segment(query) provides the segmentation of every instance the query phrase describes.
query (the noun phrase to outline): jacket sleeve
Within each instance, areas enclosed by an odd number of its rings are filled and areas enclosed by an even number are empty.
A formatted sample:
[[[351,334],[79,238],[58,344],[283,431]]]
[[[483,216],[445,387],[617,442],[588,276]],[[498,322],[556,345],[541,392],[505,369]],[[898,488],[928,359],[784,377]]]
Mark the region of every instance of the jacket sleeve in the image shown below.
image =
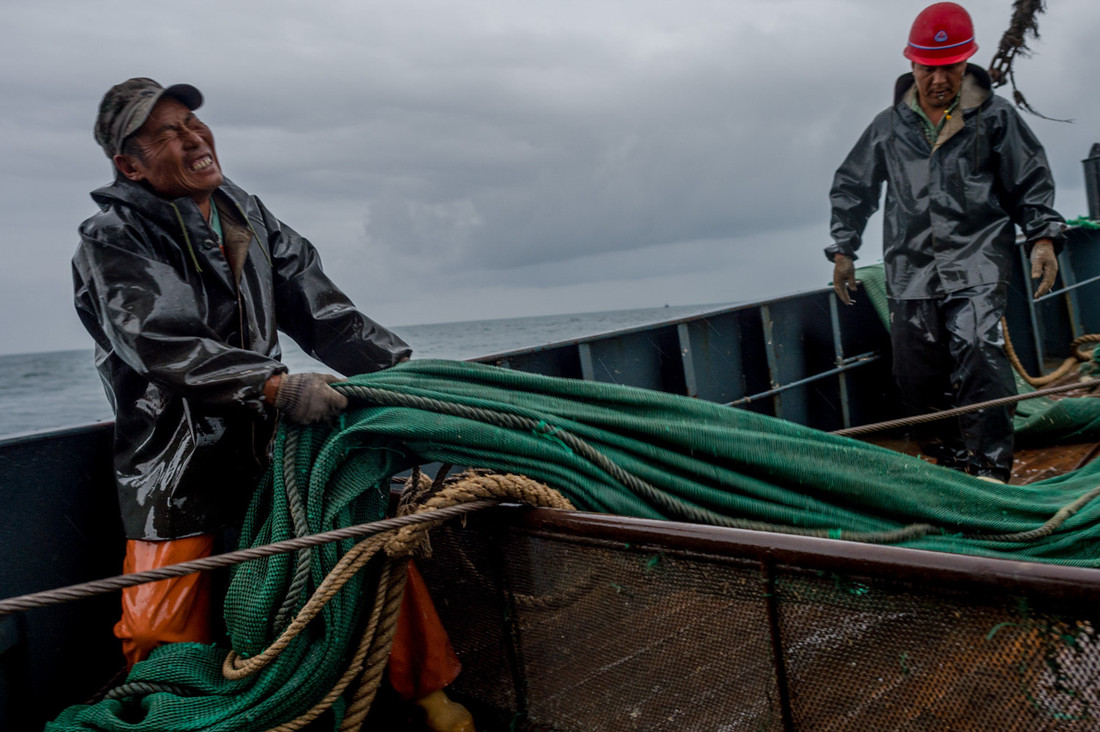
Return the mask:
[[[1004,103],[999,133],[994,141],[1003,204],[1015,223],[1020,227],[1029,246],[1039,239],[1050,238],[1055,242],[1056,249],[1060,251],[1064,238],[1065,223],[1063,218],[1054,208],[1055,189],[1052,174],[1042,145],[1015,109]]]
[[[354,375],[388,368],[411,356],[411,348],[395,334],[361,313],[324,271],[317,251],[308,240],[274,217],[258,199],[253,199],[257,205],[268,240],[274,268],[277,317],[279,328],[295,340],[308,354],[344,375]]]
[[[836,172],[830,193],[831,213],[830,232],[834,243],[825,248],[826,257],[831,260],[839,253],[855,259],[867,221],[878,209],[882,186],[885,176],[880,147],[877,143],[876,123],[872,123],[864,132]]]
[[[154,256],[139,227],[127,224],[82,232],[82,241],[73,260],[74,298],[78,315],[105,354],[120,360],[138,374],[172,392],[208,405],[239,406],[262,410],[262,385],[270,376],[287,370],[280,362],[259,353],[227,345],[208,325],[191,285],[183,280],[178,267]]]

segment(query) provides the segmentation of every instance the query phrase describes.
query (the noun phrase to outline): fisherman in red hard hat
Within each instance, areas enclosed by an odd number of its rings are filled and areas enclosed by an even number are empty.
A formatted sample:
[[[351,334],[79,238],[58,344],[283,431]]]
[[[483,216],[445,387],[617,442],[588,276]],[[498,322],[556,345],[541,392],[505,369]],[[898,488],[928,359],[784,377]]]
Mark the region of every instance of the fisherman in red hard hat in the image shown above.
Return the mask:
[[[1001,324],[1013,262],[1017,259],[1016,226],[1023,232],[1033,280],[1041,278],[1034,296],[1046,294],[1055,282],[1065,222],[1054,209],[1054,185],[1043,147],[1010,103],[993,94],[988,73],[967,61],[978,49],[970,16],[959,4],[943,1],[925,8],[914,21],[903,53],[913,68],[896,81],[894,105],[879,113],[836,172],[830,195],[832,244],[824,252],[834,263],[834,290],[847,305],[856,286],[854,262],[868,218],[878,209],[882,185],[887,184],[884,224],[884,261],[896,379],[907,412],[917,414],[979,403],[1017,393]],[[984,408],[952,420],[939,420],[916,436],[924,453],[943,465],[1004,483],[1010,478],[1013,458],[1013,406]]]
[[[919,14],[912,25],[907,45],[902,54],[915,64],[939,67],[958,64],[970,58],[978,49],[970,16],[965,9],[955,3],[943,2],[929,6]]]

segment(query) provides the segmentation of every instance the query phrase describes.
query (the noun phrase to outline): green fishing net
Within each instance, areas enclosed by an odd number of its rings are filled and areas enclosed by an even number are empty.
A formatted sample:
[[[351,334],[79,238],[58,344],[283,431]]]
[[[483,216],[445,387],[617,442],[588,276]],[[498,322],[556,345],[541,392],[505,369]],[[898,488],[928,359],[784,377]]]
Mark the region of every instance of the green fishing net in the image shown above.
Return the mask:
[[[630,387],[541,376],[466,362],[422,360],[352,379],[339,386],[351,399],[351,408],[330,426],[283,429],[278,436],[273,467],[257,491],[243,527],[241,546],[251,546],[382,518],[392,476],[416,464],[435,461],[523,474],[556,488],[582,510],[649,518],[668,518],[994,557],[1092,567],[1100,566],[1100,503],[1091,499],[1100,482],[1100,461],[1064,476],[1025,486],[997,485],[872,445],[710,402]],[[68,708],[47,730],[126,730],[130,732],[263,730],[302,714],[326,695],[354,650],[372,594],[370,568],[335,596],[322,615],[271,664],[250,678],[230,682],[220,672],[227,648],[189,644],[164,645],[135,667],[126,683],[149,685],[120,699]],[[347,541],[299,553],[250,562],[235,570],[224,612],[234,648],[247,657],[268,646],[352,542]],[[1059,421],[1078,420],[1077,432],[1095,440],[1100,417],[1092,399],[1061,401]],[[1024,430],[1041,429],[1042,411],[1021,417]],[[297,590],[293,579],[304,565],[310,579]],[[326,719],[337,725],[343,708],[339,702]],[[1063,507],[1070,507],[1058,522],[1049,522]]]

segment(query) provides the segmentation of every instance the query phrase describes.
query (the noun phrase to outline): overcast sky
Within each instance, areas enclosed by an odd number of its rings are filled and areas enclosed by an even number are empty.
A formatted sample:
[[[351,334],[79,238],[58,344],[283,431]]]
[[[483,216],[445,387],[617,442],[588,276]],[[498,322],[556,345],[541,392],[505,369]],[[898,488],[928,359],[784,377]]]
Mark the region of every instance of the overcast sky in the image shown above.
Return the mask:
[[[828,243],[828,189],[835,169],[873,115],[891,102],[894,78],[909,68],[901,54],[912,19],[927,3],[892,0],[623,0],[521,2],[462,0],[235,1],[7,0],[0,30],[0,194],[0,354],[91,346],[72,310],[70,264],[78,224],[96,210],[87,192],[111,180],[111,166],[90,133],[105,89],[133,75],[194,84],[207,96],[199,116],[213,128],[223,171],[319,248],[326,268],[363,311],[391,325],[762,299],[826,284],[832,273],[820,250]],[[1017,60],[1017,83],[1033,105],[1048,116],[1075,119],[1070,125],[1024,116],[1046,146],[1058,187],[1057,206],[1068,219],[1087,212],[1081,161],[1099,138],[1100,1],[1050,0],[1031,58]],[[988,66],[1011,16],[1011,0],[968,2],[981,48],[973,61]],[[882,256],[877,220],[862,254],[868,262]]]

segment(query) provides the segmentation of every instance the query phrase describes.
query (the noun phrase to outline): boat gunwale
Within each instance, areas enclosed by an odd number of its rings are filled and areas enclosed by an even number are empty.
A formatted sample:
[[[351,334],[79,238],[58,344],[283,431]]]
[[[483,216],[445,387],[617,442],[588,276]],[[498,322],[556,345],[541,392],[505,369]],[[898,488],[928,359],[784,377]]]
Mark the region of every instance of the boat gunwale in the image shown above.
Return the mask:
[[[885,545],[653,519],[645,519],[583,512],[528,507],[517,504],[507,504],[467,517],[474,527],[484,522],[512,531],[563,538],[578,543],[619,543],[635,549],[642,546],[739,561],[754,561],[772,566],[785,565],[803,571],[823,570],[870,576],[943,588],[995,590],[999,595],[1024,590],[1041,593],[1047,600],[1100,603],[1100,572],[1095,568],[970,555]]]
[[[609,331],[603,331],[577,337],[495,353],[476,356],[464,360],[493,365],[511,358],[550,351],[584,344],[616,339],[661,328],[669,328],[702,320],[726,316],[736,312],[747,311],[769,305],[814,297],[826,297],[834,290],[830,286],[792,292],[776,297],[745,302],[711,305],[699,305],[700,308],[715,308],[709,310],[701,309],[697,312],[673,318],[649,322]]]
[[[578,511],[559,511],[508,504],[470,516],[470,520],[504,522],[519,530],[552,532],[578,540],[596,538],[637,544],[644,543],[681,550],[743,557],[760,561],[891,576],[920,581],[949,581],[960,586],[1004,589],[1004,584],[1025,585],[1059,597],[1100,602],[1100,571],[1094,568],[1004,558],[984,557],[877,544],[681,522],[673,520],[636,518]],[[5,448],[113,430],[113,423],[107,422],[0,438],[0,455]]]

